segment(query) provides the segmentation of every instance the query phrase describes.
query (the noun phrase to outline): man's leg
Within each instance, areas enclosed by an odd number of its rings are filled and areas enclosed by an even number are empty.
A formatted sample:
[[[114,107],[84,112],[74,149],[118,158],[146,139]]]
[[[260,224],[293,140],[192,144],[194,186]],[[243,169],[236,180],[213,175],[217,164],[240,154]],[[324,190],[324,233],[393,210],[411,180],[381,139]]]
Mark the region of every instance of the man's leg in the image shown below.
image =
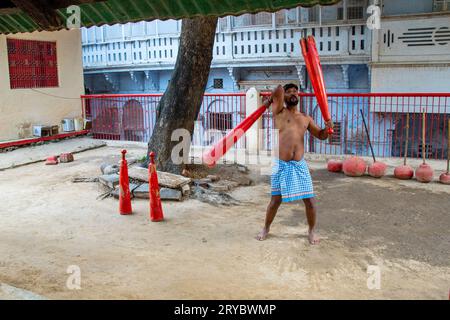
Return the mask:
[[[257,235],[256,239],[261,241],[266,239],[270,229],[270,226],[274,219],[278,209],[281,203],[281,195],[271,195],[271,200],[267,208],[265,222],[265,224],[263,228],[259,234]]]
[[[316,218],[317,216],[316,211],[315,198],[306,198],[308,199],[303,199],[305,206],[306,215],[309,227],[308,234],[308,238],[310,243],[313,244],[318,244],[320,240],[319,237],[316,236],[315,232]]]

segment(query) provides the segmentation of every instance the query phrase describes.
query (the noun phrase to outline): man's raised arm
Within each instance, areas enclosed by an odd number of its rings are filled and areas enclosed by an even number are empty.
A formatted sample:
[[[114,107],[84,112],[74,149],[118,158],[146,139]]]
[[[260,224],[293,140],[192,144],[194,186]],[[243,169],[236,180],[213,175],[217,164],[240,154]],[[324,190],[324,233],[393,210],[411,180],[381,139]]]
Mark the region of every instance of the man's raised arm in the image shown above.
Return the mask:
[[[280,113],[283,109],[284,105],[284,91],[283,87],[280,85],[274,90],[273,90],[272,94],[269,98],[265,100],[264,105],[268,108],[271,104],[272,106],[272,114],[276,114]]]

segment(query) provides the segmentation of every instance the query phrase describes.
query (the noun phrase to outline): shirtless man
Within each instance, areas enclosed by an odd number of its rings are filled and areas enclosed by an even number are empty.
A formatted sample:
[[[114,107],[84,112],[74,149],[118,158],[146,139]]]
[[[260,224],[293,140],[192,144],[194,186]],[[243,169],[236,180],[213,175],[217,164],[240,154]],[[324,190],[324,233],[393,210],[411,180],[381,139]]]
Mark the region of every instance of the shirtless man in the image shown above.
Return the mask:
[[[307,129],[315,137],[323,141],[328,138],[328,128],[332,128],[333,124],[331,120],[326,123],[326,129],[321,129],[315,124],[312,118],[298,111],[297,106],[299,101],[298,92],[298,87],[293,83],[283,86],[279,86],[273,91],[272,95],[264,104],[268,107],[272,103],[272,111],[275,122],[275,128],[279,130],[279,158],[275,159],[275,163],[273,167],[271,179],[271,199],[267,209],[264,227],[257,237],[258,240],[265,240],[269,232],[270,226],[274,218],[281,203],[301,200],[304,202],[309,229],[308,237],[310,244],[315,244],[319,243],[319,239],[315,233],[316,215],[316,209],[312,182],[309,170],[304,158],[304,136]]]

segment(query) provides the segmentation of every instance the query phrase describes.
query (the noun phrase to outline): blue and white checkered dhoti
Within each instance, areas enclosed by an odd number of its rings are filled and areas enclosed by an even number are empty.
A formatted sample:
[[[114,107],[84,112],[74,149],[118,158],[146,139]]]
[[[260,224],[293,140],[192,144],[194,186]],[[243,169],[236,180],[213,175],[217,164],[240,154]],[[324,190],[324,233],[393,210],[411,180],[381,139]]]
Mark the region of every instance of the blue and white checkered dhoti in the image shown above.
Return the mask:
[[[308,166],[304,159],[297,161],[293,160],[289,161],[284,161],[276,158],[274,160],[274,164],[272,168],[271,183],[271,195],[282,195],[282,202],[289,202],[314,197],[314,194],[312,181]]]

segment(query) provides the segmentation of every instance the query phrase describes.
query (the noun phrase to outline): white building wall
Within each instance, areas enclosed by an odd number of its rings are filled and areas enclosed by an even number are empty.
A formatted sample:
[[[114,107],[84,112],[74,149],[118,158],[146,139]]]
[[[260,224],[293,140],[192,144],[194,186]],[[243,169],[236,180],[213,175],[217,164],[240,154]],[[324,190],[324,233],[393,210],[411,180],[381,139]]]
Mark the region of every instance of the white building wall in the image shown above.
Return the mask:
[[[0,140],[11,140],[32,137],[32,125],[59,125],[63,118],[69,118],[80,117],[82,113],[80,95],[84,94],[84,84],[82,60],[81,39],[80,30],[65,30],[54,32],[40,32],[16,34],[7,36],[0,35],[0,119]],[[57,55],[59,87],[31,89],[10,89],[7,42],[6,38],[46,41],[57,41]]]
[[[374,32],[374,36],[371,69],[371,92],[402,92],[409,93],[450,92],[450,13],[448,14],[413,16],[391,17],[382,18],[381,29]],[[411,112],[421,112],[422,106],[417,105]],[[440,108],[439,112],[450,112],[449,108]],[[438,112],[429,108],[428,112]]]
[[[394,67],[390,67],[372,68],[372,91],[377,92],[450,92],[450,65],[445,65],[441,66],[416,66]]]

